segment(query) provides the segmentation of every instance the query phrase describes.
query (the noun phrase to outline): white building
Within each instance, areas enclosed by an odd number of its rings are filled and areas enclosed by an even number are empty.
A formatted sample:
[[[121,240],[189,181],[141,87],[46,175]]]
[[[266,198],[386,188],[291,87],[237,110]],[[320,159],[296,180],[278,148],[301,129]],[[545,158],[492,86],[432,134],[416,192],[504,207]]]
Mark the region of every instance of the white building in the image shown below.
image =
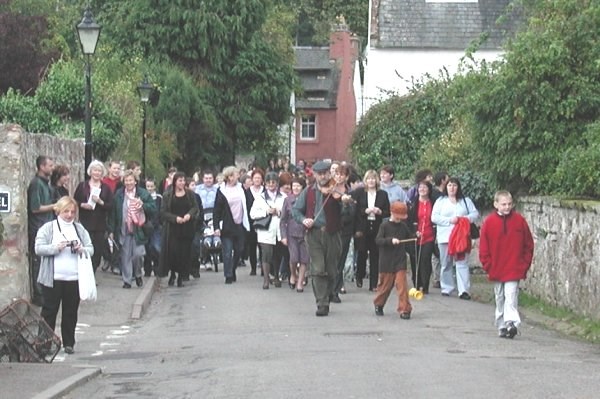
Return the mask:
[[[374,104],[392,94],[406,94],[414,81],[427,74],[438,78],[441,69],[446,69],[450,75],[455,74],[461,59],[472,42],[485,33],[488,38],[473,57],[478,60],[484,59],[491,61],[501,56],[503,42],[514,33],[520,19],[517,12],[509,10],[510,0],[369,0],[369,36],[365,54],[364,84],[361,90],[357,90],[357,116],[358,120]],[[500,23],[499,17],[506,15]]]

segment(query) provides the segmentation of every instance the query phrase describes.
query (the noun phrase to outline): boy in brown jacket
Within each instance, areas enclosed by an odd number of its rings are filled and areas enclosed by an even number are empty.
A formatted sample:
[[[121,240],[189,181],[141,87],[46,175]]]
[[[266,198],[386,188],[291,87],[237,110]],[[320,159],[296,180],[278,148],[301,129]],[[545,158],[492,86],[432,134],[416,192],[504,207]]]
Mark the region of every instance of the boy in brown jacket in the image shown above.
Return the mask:
[[[382,223],[377,234],[375,241],[379,248],[379,275],[376,295],[374,301],[376,316],[383,316],[383,308],[395,283],[399,301],[397,309],[402,319],[406,320],[410,319],[412,307],[409,301],[407,283],[407,277],[406,272],[407,266],[405,244],[405,240],[411,238],[411,233],[409,228],[404,221],[408,216],[407,207],[405,203],[398,201],[394,201],[390,207],[390,212],[391,216],[389,220]]]

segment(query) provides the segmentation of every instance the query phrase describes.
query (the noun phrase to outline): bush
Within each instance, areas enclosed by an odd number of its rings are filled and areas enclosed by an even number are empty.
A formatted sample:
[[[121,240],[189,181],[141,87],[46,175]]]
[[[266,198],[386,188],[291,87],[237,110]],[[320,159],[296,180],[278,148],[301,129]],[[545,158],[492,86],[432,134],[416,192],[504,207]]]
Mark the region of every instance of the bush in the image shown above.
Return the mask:
[[[556,181],[563,182],[563,185],[554,189],[558,192],[569,195],[594,197],[596,198],[600,197],[600,121],[592,124],[588,125],[582,136],[581,142],[577,145],[567,149],[560,158],[560,161],[555,173],[555,177]]]
[[[12,89],[9,89],[5,96],[0,96],[0,120],[4,123],[14,123],[18,124],[28,132],[54,134],[61,130],[62,124],[59,119],[44,107],[40,105],[35,97],[30,97],[24,96]]]
[[[81,66],[74,62],[67,62],[60,60],[52,65],[47,77],[41,84],[37,90],[36,97],[39,103],[51,112],[62,116],[63,118],[70,117],[77,119],[83,118],[84,114],[84,75]]]
[[[351,148],[353,161],[360,170],[377,169],[386,163],[394,166],[397,178],[412,178],[419,165],[425,149],[431,141],[441,136],[447,131],[450,123],[452,107],[445,96],[449,81],[446,77],[438,80],[429,80],[427,84],[417,85],[409,95],[401,97],[396,95],[372,107],[362,119],[357,127],[353,136]]]

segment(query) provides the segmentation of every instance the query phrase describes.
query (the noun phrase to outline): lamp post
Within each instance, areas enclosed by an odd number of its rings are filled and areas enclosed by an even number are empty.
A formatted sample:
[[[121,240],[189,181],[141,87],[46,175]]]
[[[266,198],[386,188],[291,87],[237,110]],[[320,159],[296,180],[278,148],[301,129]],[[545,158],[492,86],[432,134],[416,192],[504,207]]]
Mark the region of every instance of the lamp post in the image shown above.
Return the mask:
[[[77,26],[77,31],[82,51],[85,56],[85,145],[85,170],[86,172],[91,161],[93,149],[92,138],[91,113],[92,108],[91,87],[91,75],[90,56],[94,54],[99,37],[101,28],[94,20],[91,11],[88,6],[84,12],[82,21]]]
[[[138,85],[138,90],[143,107],[142,135],[142,176],[146,177],[145,176],[146,170],[146,108],[153,90],[153,86],[148,80],[147,76],[145,76],[143,81]]]

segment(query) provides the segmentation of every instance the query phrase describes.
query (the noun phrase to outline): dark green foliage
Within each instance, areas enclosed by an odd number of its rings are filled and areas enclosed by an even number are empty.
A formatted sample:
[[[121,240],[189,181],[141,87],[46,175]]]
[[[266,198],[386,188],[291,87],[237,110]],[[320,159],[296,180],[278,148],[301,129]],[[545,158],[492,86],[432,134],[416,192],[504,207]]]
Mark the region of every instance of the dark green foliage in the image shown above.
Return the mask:
[[[45,107],[39,104],[38,100],[34,97],[23,96],[12,89],[8,89],[8,91],[5,95],[0,97],[0,122],[5,123],[15,123],[21,125],[27,132],[55,134],[61,129],[61,123],[59,119]]]
[[[178,168],[189,173],[193,172],[200,165],[214,165],[220,163],[218,147],[222,141],[222,129],[216,117],[216,113],[210,104],[210,100],[206,88],[196,86],[188,74],[172,64],[165,64],[158,69],[157,76],[157,82],[160,89],[160,98],[156,107],[150,111],[150,118],[156,128],[169,133],[175,138],[177,151],[180,155],[179,159],[173,159],[171,153],[163,153],[167,158],[161,160],[165,165],[174,161]]]
[[[13,88],[23,93],[29,93],[35,90],[45,70],[57,53],[54,49],[44,46],[43,42],[50,37],[47,18],[38,14],[34,15],[17,12],[11,8],[9,0],[0,4],[0,94],[6,93],[9,88]]]
[[[356,131],[353,154],[361,167],[373,167],[380,161],[393,163],[402,173],[399,177],[412,176],[410,172],[418,167],[429,167],[436,171],[442,169],[462,179],[466,194],[486,205],[495,190],[502,188],[516,193],[600,196],[600,135],[597,121],[600,115],[600,4],[596,1],[576,0],[536,1],[522,1],[530,24],[507,47],[504,61],[491,64],[481,63],[450,79],[442,78],[415,85],[411,94],[403,98],[393,97],[370,110]]]
[[[506,56],[506,63],[500,66],[494,75],[488,76],[487,83],[477,87],[469,105],[473,118],[476,143],[483,153],[499,155],[485,157],[484,166],[495,177],[497,185],[515,190],[534,192],[562,191],[564,186],[571,183],[558,180],[555,172],[562,154],[569,148],[579,145],[587,124],[596,120],[600,112],[600,70],[597,63],[600,58],[600,4],[585,0],[559,0],[552,2],[547,2],[534,13],[528,29],[517,37],[509,47]]]
[[[372,107],[360,122],[353,137],[351,148],[353,158],[359,168],[363,170],[370,169],[377,169],[386,164],[392,164],[396,170],[396,178],[401,179],[411,179],[415,172],[420,166],[426,148],[430,142],[445,133],[450,126],[451,110],[445,96],[448,83],[448,79],[438,79],[418,87],[410,94],[404,97],[394,96]]]
[[[586,129],[581,136],[580,142],[569,148],[561,154],[555,176],[557,180],[564,183],[562,186],[557,188],[558,192],[573,196],[582,196],[600,198],[600,122],[596,122],[588,125]]]
[[[81,64],[72,62],[66,62],[62,60],[54,63],[47,77],[41,84],[36,94],[39,103],[48,109],[49,111],[62,116],[70,116],[78,118],[83,118],[84,110],[84,88],[83,69]]]

